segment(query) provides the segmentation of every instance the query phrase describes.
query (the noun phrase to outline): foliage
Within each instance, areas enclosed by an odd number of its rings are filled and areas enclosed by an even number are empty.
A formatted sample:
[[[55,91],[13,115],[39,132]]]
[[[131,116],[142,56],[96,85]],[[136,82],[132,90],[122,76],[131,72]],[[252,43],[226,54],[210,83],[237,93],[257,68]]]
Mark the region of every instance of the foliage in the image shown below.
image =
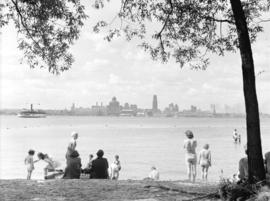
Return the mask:
[[[258,182],[254,184],[250,184],[247,180],[245,181],[239,181],[222,178],[220,181],[219,186],[219,194],[222,200],[227,200],[231,201],[236,200],[246,200],[250,199],[251,200],[262,201],[270,195],[269,188],[266,186],[269,184],[264,181]]]
[[[117,16],[119,23],[115,22],[113,27],[107,22],[102,20],[98,22],[94,28],[94,32],[99,32],[101,28],[108,28],[108,34],[106,38],[109,42],[116,36],[125,35],[126,39],[130,40],[134,38],[138,38],[142,40],[141,47],[150,53],[153,59],[159,59],[164,62],[172,58],[182,66],[187,63],[193,68],[198,69],[205,69],[209,63],[209,59],[206,53],[212,53],[220,55],[224,55],[225,51],[234,52],[238,47],[238,38],[232,11],[228,0],[219,0],[215,1],[209,0],[183,0],[179,1],[173,0],[163,0],[159,1],[151,0],[122,0],[121,8]],[[263,29],[259,22],[262,12],[268,10],[270,5],[269,1],[261,0],[244,0],[242,2],[247,20],[251,41],[253,43],[256,39],[257,33],[263,31]],[[94,7],[98,9],[105,7],[105,0],[96,0]],[[152,23],[159,24],[159,30],[153,30]],[[152,32],[150,40],[146,33]]]
[[[83,20],[87,18],[86,14],[84,12],[84,7],[79,0],[69,0],[65,1],[61,0],[11,0],[0,4],[1,13],[0,18],[0,28],[6,25],[11,21],[13,21],[18,33],[18,48],[24,51],[24,56],[31,68],[38,67],[47,67],[50,72],[58,74],[60,72],[69,69],[74,59],[70,52],[68,51],[71,44],[73,44],[74,40],[78,39],[80,29],[83,25]]]

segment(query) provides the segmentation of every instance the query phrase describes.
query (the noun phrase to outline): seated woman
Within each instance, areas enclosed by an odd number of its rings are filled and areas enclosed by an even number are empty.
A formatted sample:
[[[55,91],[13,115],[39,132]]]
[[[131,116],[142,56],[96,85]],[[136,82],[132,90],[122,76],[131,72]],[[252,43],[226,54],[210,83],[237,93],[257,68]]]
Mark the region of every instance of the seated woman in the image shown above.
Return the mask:
[[[82,169],[82,173],[85,174],[90,174],[92,167],[93,158],[94,158],[92,154],[90,154],[89,157],[89,162],[87,164],[86,168]]]
[[[67,166],[64,173],[63,179],[78,179],[80,178],[81,170],[81,160],[79,156],[79,154],[75,149],[70,155],[70,157],[68,161],[67,162]]]
[[[91,177],[89,178],[100,179],[107,179],[109,178],[108,169],[109,168],[107,159],[105,158],[103,158],[104,153],[103,150],[98,150],[97,154],[97,158],[92,162],[92,169],[90,175]]]
[[[47,163],[46,167],[44,169],[44,178],[47,179],[48,173],[49,172],[57,171],[61,172],[63,170],[56,170],[56,168],[60,166],[60,163],[56,161],[55,161],[50,157],[46,154],[44,154],[41,152],[37,155],[40,161],[41,160],[42,160]]]
[[[248,158],[246,157],[244,157],[240,159],[239,164],[239,174],[238,176],[240,180],[240,182],[245,181],[248,179]],[[247,156],[248,154],[248,150],[246,148],[245,152]]]

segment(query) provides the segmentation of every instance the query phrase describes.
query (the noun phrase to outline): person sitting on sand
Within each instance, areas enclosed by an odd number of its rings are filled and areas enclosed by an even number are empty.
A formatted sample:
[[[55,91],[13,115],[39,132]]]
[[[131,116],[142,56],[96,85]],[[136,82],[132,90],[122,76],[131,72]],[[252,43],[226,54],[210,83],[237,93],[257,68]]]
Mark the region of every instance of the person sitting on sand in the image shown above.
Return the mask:
[[[156,167],[154,166],[150,168],[152,169],[151,170],[148,176],[149,179],[155,180],[159,180],[159,176],[160,176],[158,171]]]
[[[266,174],[266,178],[270,180],[270,151],[266,153],[265,154],[265,166]]]
[[[33,159],[33,155],[34,157],[35,152],[34,150],[30,150],[28,151],[28,155],[25,159],[24,162],[27,167],[27,180],[30,180],[31,178],[32,172],[34,169],[34,163],[38,161],[34,161]]]
[[[103,150],[98,150],[97,154],[97,158],[92,162],[92,169],[90,173],[90,178],[99,179],[107,179],[109,178],[108,171],[108,162],[106,158],[103,158],[104,152]]]
[[[184,148],[186,151],[186,155],[185,157],[187,165],[187,170],[188,178],[191,182],[191,175],[192,177],[192,181],[195,182],[196,176],[196,169],[197,157],[196,152],[197,142],[194,138],[192,131],[188,130],[185,133],[188,139],[184,141]]]
[[[44,178],[47,179],[48,173],[49,172],[50,172],[59,171],[57,170],[55,169],[60,166],[60,163],[56,161],[55,161],[50,157],[46,154],[44,154],[41,152],[37,155],[40,161],[41,160],[42,160],[47,163],[46,167],[44,169]],[[58,170],[60,171],[62,170]]]
[[[247,159],[248,151],[246,147],[245,150],[246,157],[241,158],[239,162],[239,174],[238,176],[240,180],[240,182],[246,181],[248,178],[248,157]]]
[[[68,164],[68,160],[69,158],[71,153],[73,153],[73,152],[76,148],[77,145],[78,133],[73,131],[71,134],[71,139],[70,143],[69,143],[67,148],[66,157],[67,162]]]
[[[70,155],[70,157],[67,163],[67,167],[65,169],[63,179],[78,179],[80,178],[81,170],[81,160],[79,156],[79,154],[75,149]]]
[[[119,160],[119,156],[117,155],[115,155],[115,161],[111,164],[110,169],[110,174],[111,172],[110,177],[112,180],[118,180],[119,176],[119,173],[121,169],[121,165]]]
[[[94,156],[91,154],[89,156],[89,162],[87,164],[86,168],[82,169],[82,173],[85,174],[90,174],[92,168],[92,164]]]
[[[202,178],[203,180],[207,180],[208,173],[208,169],[211,165],[211,151],[209,149],[209,144],[205,144],[199,155],[199,159],[198,163],[199,163],[202,169]]]

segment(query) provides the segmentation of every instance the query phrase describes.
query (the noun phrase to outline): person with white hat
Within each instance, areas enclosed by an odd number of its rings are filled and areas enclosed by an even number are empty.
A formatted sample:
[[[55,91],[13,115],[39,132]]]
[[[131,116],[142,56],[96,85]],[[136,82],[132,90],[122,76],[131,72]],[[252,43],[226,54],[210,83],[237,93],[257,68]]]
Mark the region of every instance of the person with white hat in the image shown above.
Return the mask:
[[[67,162],[70,157],[70,154],[74,152],[76,148],[77,145],[78,133],[74,131],[71,133],[71,140],[69,144],[68,144],[66,156]]]

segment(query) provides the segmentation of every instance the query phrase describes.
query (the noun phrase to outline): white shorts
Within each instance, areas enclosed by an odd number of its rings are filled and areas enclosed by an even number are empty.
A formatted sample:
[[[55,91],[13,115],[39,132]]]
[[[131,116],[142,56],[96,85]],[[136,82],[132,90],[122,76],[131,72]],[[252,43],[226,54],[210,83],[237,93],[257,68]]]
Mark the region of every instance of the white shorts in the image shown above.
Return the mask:
[[[197,158],[196,154],[187,154],[186,157],[186,162],[187,164],[191,164],[195,165],[197,162]]]

